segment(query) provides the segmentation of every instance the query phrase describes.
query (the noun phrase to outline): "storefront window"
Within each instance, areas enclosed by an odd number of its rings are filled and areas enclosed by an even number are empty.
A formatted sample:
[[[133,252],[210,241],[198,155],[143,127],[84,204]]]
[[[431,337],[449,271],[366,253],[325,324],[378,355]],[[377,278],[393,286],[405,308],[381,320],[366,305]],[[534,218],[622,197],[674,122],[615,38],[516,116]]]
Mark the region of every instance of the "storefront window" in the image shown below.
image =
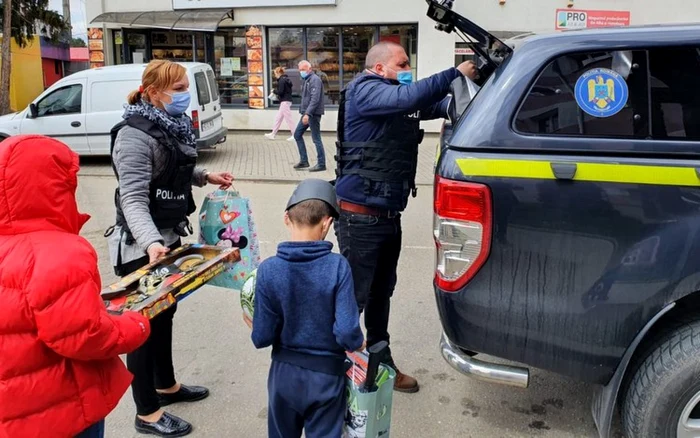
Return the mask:
[[[370,48],[375,44],[376,34],[376,27],[372,26],[358,26],[354,27],[347,27],[343,28],[343,36],[342,40],[343,50],[343,83],[347,84],[364,71],[365,67],[366,56]]]
[[[222,105],[248,105],[248,76],[245,28],[236,28],[230,30],[217,32],[213,37],[214,45],[214,67]]]
[[[380,41],[390,41],[403,46],[408,55],[413,72],[415,78],[417,75],[417,26],[413,25],[390,25],[388,26],[380,26]]]
[[[268,28],[268,57],[270,71],[279,66],[285,67],[293,85],[293,103],[300,104],[301,82],[298,70],[298,62],[306,58],[311,62],[315,71],[322,79],[324,84],[325,102],[331,105],[338,105],[340,91],[364,70],[367,51],[379,40],[393,41],[403,46],[407,52],[415,75],[417,71],[417,25],[391,25],[389,26],[368,26]],[[274,78],[270,75],[270,88],[274,89],[275,85]]]
[[[314,67],[316,72],[323,82],[324,88],[324,99],[326,104],[337,104],[339,100],[340,86],[339,44],[340,34],[340,28],[336,27],[307,28],[307,46],[308,60]]]
[[[123,34],[127,44],[126,51],[126,56],[125,63],[133,63],[137,64],[147,62],[150,60],[147,54],[147,38],[145,33],[128,31]],[[123,50],[121,46],[119,50]]]
[[[152,59],[166,59],[175,62],[191,62],[195,60],[195,56],[200,59],[204,59],[205,55],[203,34],[200,33],[194,34],[187,32],[161,31],[151,31]],[[193,43],[196,43],[197,49],[193,49]]]
[[[301,82],[298,70],[298,63],[304,59],[305,50],[304,45],[304,28],[273,28],[268,31],[269,68],[272,70],[277,67],[284,67],[293,84],[293,103],[299,104],[301,97]],[[271,90],[275,88],[274,78],[270,75],[271,81],[269,82]]]

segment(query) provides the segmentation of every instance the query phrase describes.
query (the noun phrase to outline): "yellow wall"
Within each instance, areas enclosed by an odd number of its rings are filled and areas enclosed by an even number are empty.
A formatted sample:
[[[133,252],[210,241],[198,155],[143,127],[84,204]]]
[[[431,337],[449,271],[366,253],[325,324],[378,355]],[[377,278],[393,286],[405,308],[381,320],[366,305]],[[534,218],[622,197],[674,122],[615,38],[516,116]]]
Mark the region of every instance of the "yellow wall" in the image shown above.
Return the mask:
[[[13,38],[11,44],[11,56],[10,99],[11,107],[13,111],[20,111],[27,107],[31,101],[44,91],[40,41],[37,36],[33,41],[28,42],[26,47],[20,48]],[[2,36],[0,36],[0,41],[2,41]]]

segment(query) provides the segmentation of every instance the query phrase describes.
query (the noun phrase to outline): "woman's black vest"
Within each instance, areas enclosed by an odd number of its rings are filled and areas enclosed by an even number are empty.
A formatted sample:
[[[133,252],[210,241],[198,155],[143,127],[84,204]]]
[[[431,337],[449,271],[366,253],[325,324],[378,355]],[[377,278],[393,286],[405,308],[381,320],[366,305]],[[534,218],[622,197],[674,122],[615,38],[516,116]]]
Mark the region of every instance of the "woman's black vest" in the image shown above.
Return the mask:
[[[187,222],[187,217],[196,210],[192,194],[192,180],[197,156],[189,156],[182,151],[177,141],[162,131],[156,124],[141,116],[134,115],[116,125],[111,132],[111,141],[110,154],[112,156],[117,135],[120,129],[127,126],[137,129],[157,140],[162,153],[167,158],[167,163],[162,173],[150,182],[149,201],[150,214],[155,225],[159,229],[168,229],[180,226]],[[115,192],[116,224],[126,231],[128,238],[132,237],[122,209],[120,192],[118,187]],[[112,166],[118,181],[119,175],[112,159]]]

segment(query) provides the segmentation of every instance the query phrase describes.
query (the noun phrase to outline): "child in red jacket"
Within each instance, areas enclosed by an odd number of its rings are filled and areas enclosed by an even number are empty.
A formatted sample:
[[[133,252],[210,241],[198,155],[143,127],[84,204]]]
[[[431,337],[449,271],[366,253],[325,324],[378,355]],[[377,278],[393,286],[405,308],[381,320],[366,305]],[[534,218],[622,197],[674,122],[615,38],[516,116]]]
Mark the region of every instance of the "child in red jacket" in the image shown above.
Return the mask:
[[[0,438],[71,437],[102,437],[104,433],[104,418],[114,409],[131,382],[131,376],[118,356],[134,350],[146,340],[150,331],[148,320],[139,314],[129,311],[121,316],[108,315],[100,295],[101,286],[96,252],[78,233],[89,217],[78,212],[75,195],[79,165],[78,156],[61,142],[42,136],[19,136],[0,142]]]

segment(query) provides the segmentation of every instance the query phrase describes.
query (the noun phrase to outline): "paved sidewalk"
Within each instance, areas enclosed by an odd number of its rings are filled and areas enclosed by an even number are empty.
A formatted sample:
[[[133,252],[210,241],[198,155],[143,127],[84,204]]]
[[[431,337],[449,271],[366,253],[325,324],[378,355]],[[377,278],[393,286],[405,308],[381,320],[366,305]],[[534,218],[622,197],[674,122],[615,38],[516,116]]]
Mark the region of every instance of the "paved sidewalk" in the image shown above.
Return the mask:
[[[237,180],[244,181],[298,182],[312,175],[330,180],[335,177],[335,162],[333,157],[336,153],[335,136],[331,134],[323,136],[328,171],[311,175],[306,171],[296,171],[292,166],[298,162],[298,152],[296,142],[287,142],[288,132],[280,132],[276,140],[272,141],[266,139],[263,132],[250,132],[230,131],[226,143],[219,145],[216,150],[201,151],[198,164],[212,171],[231,171]],[[417,177],[416,181],[418,185],[433,185],[433,166],[438,138],[437,134],[426,134],[420,150]],[[108,158],[88,158],[82,160],[80,176],[114,176]],[[308,133],[305,137],[308,155],[312,165],[316,164],[316,156],[315,147]]]

